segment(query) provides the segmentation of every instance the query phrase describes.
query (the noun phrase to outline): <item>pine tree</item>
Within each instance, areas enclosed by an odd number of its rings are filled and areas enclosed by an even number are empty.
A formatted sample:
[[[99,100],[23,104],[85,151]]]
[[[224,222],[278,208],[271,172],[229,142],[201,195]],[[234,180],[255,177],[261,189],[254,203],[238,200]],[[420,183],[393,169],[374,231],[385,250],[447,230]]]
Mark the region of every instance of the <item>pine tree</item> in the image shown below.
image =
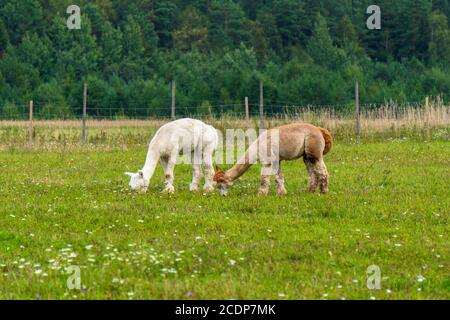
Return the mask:
[[[156,31],[159,38],[159,45],[162,47],[171,48],[173,44],[172,37],[172,32],[176,23],[177,9],[176,5],[172,1],[166,0],[157,0],[154,11],[155,19],[156,19],[155,26]]]
[[[441,64],[446,66],[450,65],[450,33],[448,25],[447,17],[443,13],[439,12],[434,12],[430,15],[429,20],[431,31],[431,40],[429,46],[430,58],[433,64]]]
[[[132,59],[139,59],[143,58],[145,50],[143,36],[141,28],[133,16],[128,16],[125,23],[123,33],[124,34],[123,39],[123,46],[124,52],[126,56]]]
[[[266,39],[263,28],[259,21],[254,21],[256,22],[250,22],[251,38],[251,44],[255,51],[257,56],[258,56],[258,60],[263,60],[267,57],[269,48],[269,45]]]
[[[2,19],[0,17],[0,59],[4,50],[5,50],[9,43],[9,36],[6,28],[4,23]]]
[[[67,72],[69,67],[74,67],[77,79],[84,79],[89,73],[97,71],[97,68],[102,57],[102,53],[96,42],[96,39],[92,32],[90,21],[87,16],[82,15],[82,28],[78,30],[68,30],[66,26],[66,21],[61,17],[57,16],[53,19],[52,24],[48,30],[48,35],[54,46],[54,57],[56,66],[54,71],[55,77],[62,77]]]
[[[276,20],[272,13],[267,10],[260,10],[257,15],[257,21],[263,30],[265,38],[270,48],[276,52],[280,52],[282,47],[282,42],[280,34],[277,25]]]
[[[157,34],[155,30],[155,26],[153,22],[156,19],[150,11],[149,12],[141,10],[134,4],[127,9],[129,13],[127,17],[133,17],[136,23],[138,23],[141,30],[145,52],[146,56],[152,56],[155,52],[158,46],[159,39]]]
[[[337,26],[337,39],[338,43],[341,47],[345,47],[349,45],[350,43],[354,42],[358,42],[358,36],[350,18],[346,15],[339,21],[339,22]]]
[[[362,31],[363,43],[365,50],[373,60],[382,61],[387,61],[392,58],[395,47],[395,38],[394,34],[399,27],[398,22],[396,18],[398,14],[393,6],[393,2],[389,0],[380,0],[379,6],[382,8],[381,15],[381,29],[369,30],[366,26],[366,20],[369,16],[365,14],[363,20],[359,22],[364,26]],[[364,13],[366,8],[362,9]]]
[[[306,36],[301,26],[304,25],[305,19],[305,13],[302,7],[300,2],[296,0],[275,0],[274,4],[274,9],[273,13],[275,18],[277,22],[277,26],[284,46],[289,46],[299,44],[305,44]]]
[[[206,51],[208,44],[208,39],[207,20],[205,16],[201,14],[201,12],[193,6],[188,6],[183,12],[180,17],[181,23],[179,28],[173,32],[174,46],[176,48],[183,51],[187,50],[198,49],[202,51]]]
[[[427,18],[430,11],[429,1],[425,0],[419,0],[411,2],[399,2],[396,15],[395,25],[392,29],[393,42],[393,53],[397,59],[415,56],[421,58],[425,58],[428,53],[427,48],[429,40],[428,37],[429,33],[428,28],[428,20]]]
[[[44,29],[42,24],[43,18],[42,9],[39,1],[33,0],[23,0],[19,1],[13,0],[2,0],[0,8],[0,19],[2,19],[9,32],[9,38],[12,44],[18,44],[27,31],[33,30],[31,31],[39,33]]]
[[[105,18],[103,16],[101,11],[96,4],[92,3],[89,3],[85,6],[83,6],[83,14],[89,17],[89,19],[91,23],[92,32],[98,39],[99,37],[100,39],[103,26],[106,22]]]
[[[354,26],[352,22],[346,14],[339,22],[336,28],[337,34],[337,42],[341,48],[343,48],[351,59],[351,60],[355,61],[365,56],[364,50],[360,47],[358,36]]]
[[[225,47],[235,47],[239,46],[241,42],[247,43],[250,37],[247,23],[245,15],[241,7],[231,0],[220,1],[214,0],[212,3],[208,13],[210,22],[209,27],[209,38],[212,47],[221,49]]]
[[[48,119],[53,118],[59,119],[63,119],[69,116],[71,112],[60,86],[55,79],[47,83],[43,83],[36,88],[33,93],[34,98],[39,102],[40,106],[38,112],[44,117]]]
[[[24,37],[19,47],[17,47],[13,54],[20,59],[23,63],[28,63],[34,66],[39,72],[44,81],[48,80],[52,77],[54,62],[54,50],[50,39],[46,36],[39,37],[36,33],[27,33]]]
[[[439,11],[443,13],[448,17],[450,16],[450,5],[449,0],[433,0],[432,3],[432,11]]]
[[[331,69],[336,69],[340,67],[345,61],[345,57],[343,51],[335,47],[332,40],[324,17],[320,15],[317,16],[316,25],[311,38],[310,38],[307,46],[307,50],[309,54],[316,63]]]
[[[124,59],[120,65],[120,75],[127,81],[144,77],[147,73],[147,64],[150,58],[145,55],[145,51],[143,34],[140,26],[133,16],[128,16],[123,29],[123,43]]]
[[[102,36],[99,40],[99,44],[102,49],[104,58],[103,61],[103,68],[107,68],[110,70],[114,70],[120,62],[123,56],[123,40],[121,30],[114,28],[110,22],[106,22],[102,27]]]

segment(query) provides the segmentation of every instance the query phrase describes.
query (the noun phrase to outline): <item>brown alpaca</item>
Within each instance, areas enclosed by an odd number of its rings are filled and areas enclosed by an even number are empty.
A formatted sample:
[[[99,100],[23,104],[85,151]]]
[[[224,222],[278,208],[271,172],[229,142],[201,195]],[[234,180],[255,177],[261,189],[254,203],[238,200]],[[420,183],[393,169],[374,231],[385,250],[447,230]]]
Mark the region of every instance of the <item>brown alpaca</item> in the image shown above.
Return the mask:
[[[328,172],[322,156],[329,152],[332,146],[333,140],[328,130],[305,123],[294,123],[267,130],[262,133],[258,138],[232,168],[226,171],[218,170],[214,176],[214,180],[221,191],[222,195],[226,194],[228,188],[232,185],[234,181],[247,171],[252,164],[259,160],[263,166],[259,193],[264,195],[268,193],[270,186],[270,175],[275,175],[276,190],[277,194],[282,195],[287,193],[284,184],[284,178],[281,169],[281,161],[286,160],[294,160],[302,157],[309,174],[308,191],[314,193],[318,185],[321,193],[328,192]]]

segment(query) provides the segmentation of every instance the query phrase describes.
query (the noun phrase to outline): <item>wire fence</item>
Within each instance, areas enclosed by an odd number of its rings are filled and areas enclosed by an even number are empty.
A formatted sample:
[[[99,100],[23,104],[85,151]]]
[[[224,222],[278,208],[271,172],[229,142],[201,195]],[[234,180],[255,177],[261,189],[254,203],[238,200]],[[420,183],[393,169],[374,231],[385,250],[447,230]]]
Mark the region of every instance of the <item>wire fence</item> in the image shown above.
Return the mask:
[[[122,119],[166,119],[171,118],[171,106],[151,106],[113,107],[87,100],[86,116],[91,119],[107,120]],[[276,102],[263,105],[262,110],[264,117],[275,118],[294,118],[306,113],[327,114],[331,117],[341,118],[355,116],[355,104],[320,105],[314,104],[299,105],[294,103]],[[252,117],[261,117],[261,105],[249,102],[247,110],[245,104],[236,104],[223,104],[192,106],[175,106],[175,118],[191,117],[197,118],[230,116],[240,118]],[[392,117],[400,117],[408,111],[421,109],[425,108],[425,102],[401,102],[388,101],[381,103],[375,103],[363,104],[359,106],[360,114],[367,117],[378,115],[382,117],[388,114]],[[60,107],[46,102],[33,100],[33,120],[77,120],[83,117],[82,107],[76,110]],[[29,102],[16,105],[12,108],[5,105],[0,107],[0,120],[28,120],[30,116]]]
[[[26,120],[32,118],[39,120],[72,120],[84,118],[112,120],[117,119],[157,119],[191,117],[197,118],[230,116],[247,119],[257,116],[262,124],[265,117],[276,118],[297,118],[307,113],[325,114],[330,117],[354,117],[356,113],[363,116],[380,116],[398,117],[411,110],[423,108],[429,103],[424,101],[404,102],[385,100],[380,102],[360,104],[358,80],[355,84],[355,100],[344,104],[327,103],[323,104],[307,104],[268,97],[264,95],[264,81],[259,81],[259,98],[249,102],[248,97],[236,99],[232,102],[187,99],[181,95],[177,101],[176,83],[173,79],[168,95],[167,104],[156,103],[151,101],[144,101],[138,98],[131,102],[119,97],[101,97],[94,91],[89,93],[88,84],[84,82],[84,90],[78,101],[71,101],[70,108],[67,104],[63,105],[49,97],[45,99],[34,97],[32,102],[8,103],[0,107],[0,120]],[[443,105],[443,100],[438,97],[434,102]]]
[[[135,101],[131,103],[119,98],[100,98],[94,94],[88,97],[87,85],[85,82],[83,94],[78,102],[72,102],[71,107],[48,99],[44,100],[38,98],[31,101],[16,104],[12,103],[6,103],[0,106],[0,121],[27,121],[29,145],[33,145],[34,133],[34,121],[47,120],[80,120],[82,132],[82,143],[86,144],[86,120],[138,120],[169,119],[189,117],[198,119],[207,118],[231,118],[247,120],[258,120],[260,129],[265,127],[267,120],[281,119],[286,120],[292,119],[330,126],[335,125],[336,120],[342,120],[354,122],[356,140],[359,144],[361,123],[368,120],[377,121],[384,121],[383,126],[396,126],[405,124],[429,128],[435,125],[440,125],[450,123],[450,107],[445,105],[443,100],[439,96],[431,101],[427,97],[424,101],[402,102],[387,100],[381,102],[360,104],[358,82],[355,83],[355,101],[344,104],[304,104],[293,101],[288,101],[265,99],[263,81],[259,87],[259,99],[257,103],[249,102],[248,98],[236,100],[242,102],[203,101],[176,99],[176,86],[173,80],[171,94],[171,104],[163,105],[151,102]]]
[[[203,106],[176,107],[175,118],[189,117],[201,119],[221,130],[229,128],[248,128],[252,127],[267,128],[294,121],[300,121],[315,124],[329,129],[335,135],[346,141],[354,141],[358,143],[380,133],[396,137],[402,136],[408,130],[414,131],[414,135],[425,141],[437,138],[450,139],[450,131],[441,128],[450,128],[450,105],[446,105],[441,99],[426,99],[422,102],[411,102],[399,103],[392,101],[359,105],[353,104],[329,105],[298,105],[279,102],[265,105],[255,104],[222,104]],[[59,129],[70,128],[82,134],[76,134],[74,142],[90,145],[104,136],[108,129],[115,140],[124,138],[115,136],[114,127],[157,127],[171,119],[172,107],[157,108],[142,106],[136,106],[130,109],[108,107],[100,105],[90,107],[89,100],[86,106],[86,117],[83,117],[83,110],[69,113],[62,112],[50,107],[41,101],[34,101],[16,107],[14,110],[7,110],[0,115],[0,141],[10,141],[10,146],[15,146],[19,143],[24,143],[31,147],[39,145],[48,140],[54,141],[54,137],[44,133],[45,128],[58,128],[54,134],[63,140],[67,138]],[[100,128],[100,135],[95,128]],[[21,137],[18,141],[17,134]]]

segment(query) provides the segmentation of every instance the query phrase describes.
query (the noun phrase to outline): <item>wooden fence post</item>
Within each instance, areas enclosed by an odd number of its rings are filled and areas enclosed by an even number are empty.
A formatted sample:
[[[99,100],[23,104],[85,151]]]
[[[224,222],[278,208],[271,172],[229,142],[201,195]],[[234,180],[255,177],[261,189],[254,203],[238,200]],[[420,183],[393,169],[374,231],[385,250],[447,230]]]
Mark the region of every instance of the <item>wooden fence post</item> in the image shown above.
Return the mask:
[[[245,97],[245,113],[246,119],[248,122],[249,118],[249,108],[248,101],[248,97]]]
[[[175,117],[175,113],[176,95],[176,84],[175,80],[172,80],[172,96],[171,113],[171,118],[174,119]]]
[[[87,83],[84,83],[83,100],[83,106],[82,125],[82,144],[85,144],[86,142],[86,126],[87,108]]]
[[[356,128],[357,142],[359,145],[360,141],[360,114],[359,95],[359,85],[357,80],[356,79],[355,88],[355,104]]]
[[[425,122],[425,137],[426,141],[429,141],[430,135],[430,116],[429,103],[429,99],[428,95],[425,99],[425,114],[424,118]]]
[[[29,147],[31,148],[33,144],[33,101],[29,101]]]
[[[263,81],[260,81],[260,107],[259,105],[260,111],[260,129],[264,129],[264,102],[263,85]]]

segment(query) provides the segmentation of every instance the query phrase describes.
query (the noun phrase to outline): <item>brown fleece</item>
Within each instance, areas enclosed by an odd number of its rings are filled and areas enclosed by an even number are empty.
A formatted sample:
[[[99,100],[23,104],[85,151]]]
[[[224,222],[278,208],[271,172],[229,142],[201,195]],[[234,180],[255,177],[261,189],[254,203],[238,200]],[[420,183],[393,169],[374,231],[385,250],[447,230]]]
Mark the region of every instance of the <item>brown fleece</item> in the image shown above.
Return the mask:
[[[333,144],[333,139],[330,133],[327,129],[318,127],[320,128],[319,129],[322,133],[323,137],[325,141],[325,147],[323,153],[323,155],[327,154],[331,149]]]
[[[328,130],[305,123],[293,123],[275,128],[262,133],[241,158],[232,168],[226,171],[218,170],[214,176],[214,180],[218,187],[228,187],[232,185],[232,182],[245,173],[252,164],[257,160],[270,169],[273,164],[273,158],[270,152],[277,152],[277,157],[278,161],[293,160],[303,157],[309,174],[308,191],[314,192],[318,185],[322,193],[328,192],[328,172],[322,156],[326,154],[332,149],[333,139]],[[269,147],[270,145],[272,130],[277,130],[279,138],[279,148],[276,150],[269,148],[267,154],[263,152],[256,152],[256,146],[263,145],[266,140]],[[270,182],[270,175],[262,174],[261,179],[260,194],[267,194]],[[277,194],[286,194],[284,186],[284,179],[281,174],[281,163],[277,179]],[[251,148],[254,152],[248,152]]]

